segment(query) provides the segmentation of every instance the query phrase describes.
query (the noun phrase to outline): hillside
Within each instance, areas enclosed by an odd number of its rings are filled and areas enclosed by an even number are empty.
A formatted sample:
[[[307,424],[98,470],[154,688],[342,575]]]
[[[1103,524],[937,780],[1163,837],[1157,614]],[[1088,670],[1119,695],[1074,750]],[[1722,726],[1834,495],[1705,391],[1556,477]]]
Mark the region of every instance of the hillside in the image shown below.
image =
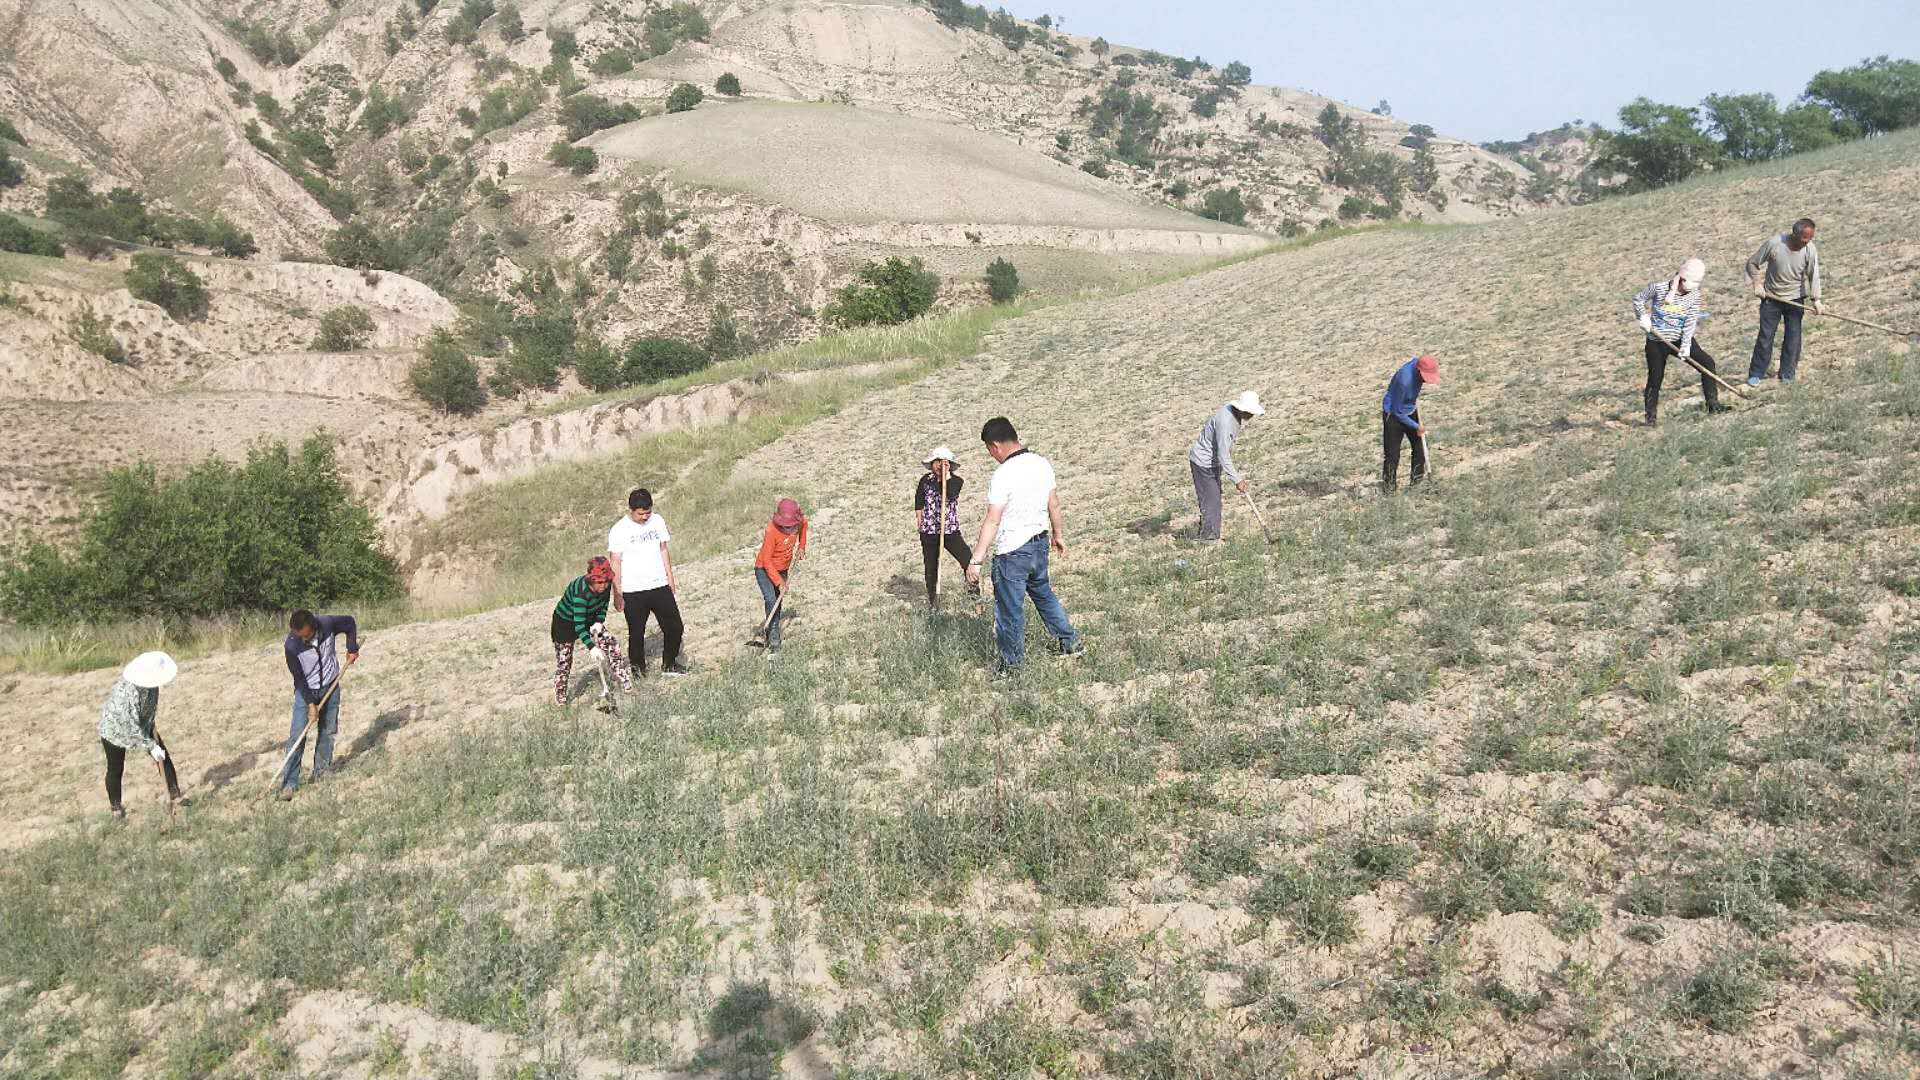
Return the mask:
[[[1529,221],[1339,237],[1128,293],[1049,307],[995,328],[977,352],[770,430],[714,429],[536,473],[454,502],[448,519],[516,545],[553,540],[544,591],[525,605],[371,632],[347,689],[345,769],[287,806],[260,799],[281,735],[285,672],[271,644],[189,660],[161,716],[197,805],[169,823],[147,775],[132,778],[126,828],[102,822],[93,721],[109,673],[11,676],[0,690],[0,723],[17,766],[0,781],[10,855],[0,873],[0,1070],[18,1074],[780,1076],[1903,1076],[1920,1069],[1915,814],[1920,376],[1905,345],[1827,320],[1810,323],[1802,381],[1708,418],[1680,378],[1658,429],[1637,422],[1642,364],[1625,297],[1691,253],[1709,261],[1707,347],[1735,363],[1751,330],[1735,267],[1757,240],[1802,213],[1819,218],[1831,305],[1908,324],[1920,305],[1920,137],[1908,133]],[[1010,686],[985,681],[990,622],[949,582],[947,616],[925,616],[903,508],[927,445],[954,444],[973,492],[991,468],[972,435],[1001,411],[1059,468],[1068,535],[1054,580],[1090,651],[1075,663],[1044,654]],[[549,607],[634,480],[654,483],[673,522],[695,677],[646,687],[617,717],[547,707]],[[1209,409],[1249,384],[1271,403],[1238,452],[1277,536],[1270,547],[1238,507],[1224,548],[1193,547],[1183,450]],[[1440,350],[1444,380],[1423,398],[1439,477],[1415,496],[1375,498],[1378,394],[1395,364],[1421,346]],[[785,651],[771,659],[741,646],[759,610],[746,568],[763,515],[779,493],[802,497],[815,524]]]

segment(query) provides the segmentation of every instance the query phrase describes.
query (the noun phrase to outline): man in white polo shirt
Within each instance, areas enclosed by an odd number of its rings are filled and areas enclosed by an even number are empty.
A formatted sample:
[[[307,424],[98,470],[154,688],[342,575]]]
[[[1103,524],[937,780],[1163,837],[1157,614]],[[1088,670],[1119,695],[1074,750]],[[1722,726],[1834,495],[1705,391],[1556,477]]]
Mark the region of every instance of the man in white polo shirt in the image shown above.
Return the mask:
[[[658,618],[663,638],[662,673],[670,676],[687,674],[679,659],[684,629],[675,594],[676,582],[669,552],[670,533],[662,515],[653,512],[653,500],[647,488],[635,488],[628,497],[628,514],[611,527],[608,539],[608,557],[616,577],[612,607],[625,614],[629,632],[629,658],[635,676],[645,676],[644,635],[649,614]]]
[[[1023,662],[1025,650],[1025,599],[1030,596],[1043,623],[1064,656],[1081,656],[1085,649],[1051,585],[1048,572],[1049,550],[1064,554],[1063,530],[1053,468],[1047,460],[1023,447],[1010,420],[997,416],[984,425],[981,437],[990,456],[999,464],[989,481],[987,497],[988,508],[966,576],[970,584],[979,584],[983,564],[992,552],[997,645],[1000,659],[999,677],[1005,677]]]

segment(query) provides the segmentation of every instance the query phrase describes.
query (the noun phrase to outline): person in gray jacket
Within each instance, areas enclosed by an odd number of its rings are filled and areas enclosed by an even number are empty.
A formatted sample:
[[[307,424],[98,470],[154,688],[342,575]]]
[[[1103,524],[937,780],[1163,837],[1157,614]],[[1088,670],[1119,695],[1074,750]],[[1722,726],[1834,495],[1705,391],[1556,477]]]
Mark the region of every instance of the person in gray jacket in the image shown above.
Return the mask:
[[[1745,269],[1754,293],[1760,300],[1760,323],[1747,380],[1749,386],[1758,386],[1771,365],[1775,330],[1785,323],[1779,358],[1778,378],[1784,383],[1794,381],[1801,354],[1804,307],[1823,315],[1820,266],[1814,240],[1816,225],[1809,217],[1797,220],[1788,232],[1769,238],[1747,262]]]
[[[1232,461],[1232,444],[1249,421],[1265,412],[1256,392],[1247,390],[1215,411],[1190,447],[1189,456],[1190,470],[1200,508],[1199,540],[1216,541],[1221,539],[1223,490],[1225,481],[1231,481],[1242,494],[1248,490],[1248,482]]]

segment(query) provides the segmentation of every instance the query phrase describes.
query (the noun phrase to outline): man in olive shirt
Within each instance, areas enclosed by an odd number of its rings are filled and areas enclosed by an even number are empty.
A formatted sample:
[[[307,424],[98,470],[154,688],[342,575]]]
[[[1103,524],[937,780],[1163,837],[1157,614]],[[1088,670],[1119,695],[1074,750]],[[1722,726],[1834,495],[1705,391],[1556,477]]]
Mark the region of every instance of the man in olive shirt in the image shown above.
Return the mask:
[[[1747,262],[1747,274],[1755,295],[1760,298],[1760,323],[1747,380],[1749,386],[1758,386],[1771,364],[1775,331],[1783,321],[1785,325],[1779,360],[1778,378],[1784,383],[1795,380],[1802,344],[1803,307],[1822,315],[1820,266],[1814,241],[1815,224],[1810,218],[1801,218],[1786,233],[1769,238]]]

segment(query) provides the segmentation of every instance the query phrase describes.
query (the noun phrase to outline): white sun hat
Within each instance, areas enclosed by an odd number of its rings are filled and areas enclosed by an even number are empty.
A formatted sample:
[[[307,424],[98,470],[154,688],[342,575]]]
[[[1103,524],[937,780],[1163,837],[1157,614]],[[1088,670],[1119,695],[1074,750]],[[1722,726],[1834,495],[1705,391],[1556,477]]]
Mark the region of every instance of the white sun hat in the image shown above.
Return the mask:
[[[1242,392],[1237,398],[1227,403],[1231,407],[1240,411],[1257,417],[1263,415],[1266,410],[1261,404],[1257,393],[1251,389]]]
[[[1691,287],[1698,287],[1702,281],[1707,268],[1704,261],[1696,257],[1687,259],[1679,271],[1679,277]]]
[[[123,676],[127,681],[140,688],[155,689],[166,686],[177,676],[178,666],[172,657],[163,651],[151,651],[138,656],[128,663],[123,671]]]
[[[949,446],[942,445],[933,449],[923,460],[923,464],[930,466],[935,460],[942,460],[955,464],[955,458]]]

